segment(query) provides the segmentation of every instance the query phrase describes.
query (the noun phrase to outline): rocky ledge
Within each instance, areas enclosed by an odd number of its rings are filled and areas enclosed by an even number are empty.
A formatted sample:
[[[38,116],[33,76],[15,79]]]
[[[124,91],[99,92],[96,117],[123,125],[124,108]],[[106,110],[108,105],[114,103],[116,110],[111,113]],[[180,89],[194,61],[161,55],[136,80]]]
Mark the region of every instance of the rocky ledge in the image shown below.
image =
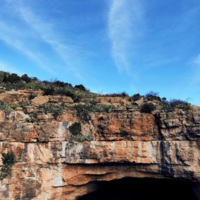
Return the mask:
[[[187,180],[194,184],[194,189],[199,200],[200,198],[200,111],[196,106],[186,110],[180,109],[164,110],[157,105],[155,101],[156,109],[150,113],[141,113],[139,107],[146,99],[134,101],[127,97],[96,97],[92,99],[84,99],[80,102],[76,103],[69,97],[65,96],[59,96],[43,95],[42,91],[21,90],[23,91],[5,91],[0,94],[0,100],[5,103],[4,107],[0,111],[0,152],[3,153],[13,152],[17,161],[12,167],[11,173],[0,181],[0,199],[13,200],[27,200],[31,199],[36,200],[74,200],[97,189],[97,183],[103,181],[110,181],[129,177],[140,178],[145,178]]]

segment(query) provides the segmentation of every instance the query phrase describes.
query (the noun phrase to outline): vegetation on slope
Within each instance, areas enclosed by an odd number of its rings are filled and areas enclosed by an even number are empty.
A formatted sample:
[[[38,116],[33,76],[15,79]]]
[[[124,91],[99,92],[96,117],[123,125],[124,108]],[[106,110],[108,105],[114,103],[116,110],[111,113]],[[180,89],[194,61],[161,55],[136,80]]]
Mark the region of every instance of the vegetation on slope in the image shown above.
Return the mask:
[[[155,106],[160,106],[163,110],[167,111],[172,110],[177,108],[180,109],[187,110],[191,109],[191,104],[186,101],[181,100],[177,99],[173,99],[169,101],[164,97],[163,98],[159,97],[158,93],[151,91],[145,95],[135,94],[133,96],[129,96],[126,92],[116,93],[103,95],[97,94],[91,92],[82,85],[75,85],[74,87],[69,83],[64,82],[56,80],[52,82],[48,81],[40,81],[35,77],[31,78],[26,74],[22,75],[21,77],[14,73],[11,73],[0,71],[0,86],[2,89],[9,90],[13,89],[18,90],[26,89],[39,90],[39,89],[44,91],[44,95],[61,95],[68,96],[72,98],[74,102],[81,102],[85,98],[91,99],[91,101],[83,105],[75,106],[76,110],[80,113],[84,113],[85,111],[92,112],[104,112],[112,110],[112,108],[108,106],[100,106],[94,103],[93,99],[98,96],[105,97],[120,97],[125,98],[132,102],[136,102],[143,98],[143,103],[140,107],[140,111],[146,113],[150,113],[157,108]],[[8,105],[3,102],[0,102],[0,109],[7,110],[13,109],[13,106]],[[46,113],[51,112],[53,109],[51,104],[41,109]],[[62,114],[62,108],[55,109],[58,111],[56,115]],[[21,107],[22,105],[18,105]]]
[[[81,98],[89,98],[97,96],[97,95],[93,93],[88,90],[82,85],[75,85],[74,88],[71,84],[60,81],[56,81],[58,80],[52,82],[48,81],[40,81],[35,77],[31,78],[26,74],[22,75],[21,77],[14,73],[11,73],[0,71],[0,85],[1,87],[6,89],[7,90],[12,90],[10,89],[19,90],[26,89],[39,90],[39,89],[44,91],[44,95],[57,95],[55,94],[69,96],[76,102],[80,102]]]
[[[0,180],[2,180],[7,177],[7,176],[11,174],[12,168],[12,166],[16,163],[17,159],[16,161],[15,156],[13,152],[9,152],[7,153],[2,153],[2,162],[3,164],[0,169]]]

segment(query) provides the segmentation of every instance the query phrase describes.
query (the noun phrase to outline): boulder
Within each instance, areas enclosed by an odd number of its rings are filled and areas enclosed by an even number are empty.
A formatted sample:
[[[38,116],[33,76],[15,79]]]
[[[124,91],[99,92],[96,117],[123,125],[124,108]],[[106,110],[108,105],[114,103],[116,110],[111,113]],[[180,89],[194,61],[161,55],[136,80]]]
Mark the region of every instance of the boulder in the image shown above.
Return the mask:
[[[33,105],[38,107],[39,106],[46,104],[49,102],[49,97],[47,96],[39,96],[35,97],[35,98],[31,100],[31,104],[33,104]]]

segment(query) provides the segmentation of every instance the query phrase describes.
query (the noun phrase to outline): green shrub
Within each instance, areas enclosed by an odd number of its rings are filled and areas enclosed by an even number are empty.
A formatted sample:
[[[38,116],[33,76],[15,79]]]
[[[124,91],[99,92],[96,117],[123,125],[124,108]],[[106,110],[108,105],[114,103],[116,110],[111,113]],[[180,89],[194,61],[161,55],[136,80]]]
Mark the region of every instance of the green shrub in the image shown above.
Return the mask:
[[[157,92],[151,91],[145,95],[145,99],[146,97],[149,101],[156,100],[161,101],[161,98],[159,97]]]
[[[83,104],[76,105],[74,106],[75,108],[78,112],[79,113],[81,113],[85,111],[89,113],[90,112],[110,112],[115,108],[111,105],[107,106],[108,105],[97,104],[97,102],[93,101],[89,102],[86,102],[86,103],[82,105]]]
[[[75,97],[73,99],[75,103],[80,102],[81,102],[82,96],[83,95],[77,94],[79,95],[75,95]]]
[[[146,103],[142,105],[140,109],[141,112],[144,113],[150,113],[157,108],[156,107],[156,106],[151,103]]]
[[[102,107],[98,106],[97,107],[97,103],[93,101],[94,102],[87,102],[84,104],[79,104],[74,106],[78,113],[81,113],[85,111],[88,112],[101,112],[103,111]]]
[[[188,102],[181,100],[176,99],[172,99],[169,103],[172,108],[175,108],[186,109],[190,107],[190,104]]]
[[[17,74],[13,73],[11,74],[5,78],[5,82],[15,83],[20,81],[21,79]]]
[[[42,88],[43,92],[44,90],[44,95],[54,95],[56,91],[56,86],[50,85],[48,85]]]
[[[70,126],[69,129],[72,134],[72,135],[77,136],[81,134],[81,124],[78,122],[76,122]]]
[[[66,87],[62,88],[60,88],[56,91],[56,95],[57,94],[63,95],[71,97],[74,101],[75,102],[80,102],[81,98],[85,97],[84,96],[84,93],[81,93],[81,90],[77,91],[74,89]]]
[[[1,157],[3,164],[4,165],[13,165],[15,162],[15,156],[13,152],[10,152],[6,153],[2,153],[2,159]]]
[[[128,93],[126,93],[125,91],[121,93],[121,96],[124,97],[128,97],[129,96]]]
[[[3,165],[0,170],[0,180],[2,180],[10,174],[11,174],[12,167],[15,163],[16,161],[15,156],[13,152],[10,152],[6,153],[2,153],[2,159],[1,157],[3,164]]]
[[[80,142],[91,141],[95,138],[93,138],[91,133],[89,134],[87,135],[89,136],[85,136],[81,134],[81,124],[78,122],[76,122],[70,126],[69,129],[71,133],[71,135],[69,139],[70,143],[70,146],[73,146],[74,144],[74,142]]]
[[[135,101],[136,101],[142,98],[142,97],[138,92],[136,95],[135,93],[132,97],[132,100]]]
[[[39,122],[39,119],[35,117],[29,117],[31,118],[27,118],[26,121],[31,123],[38,122]]]
[[[107,94],[104,96],[113,97],[128,97],[129,96],[126,92],[123,92],[119,93],[115,93]]]
[[[20,81],[19,82],[13,83],[8,82],[6,83],[1,83],[1,86],[5,88],[6,90],[10,90],[15,89],[13,90],[25,89],[25,85],[26,85],[24,82]]]
[[[161,97],[161,102],[166,102],[167,100],[166,96],[165,98],[164,96],[162,99]]]
[[[72,92],[72,90],[68,88],[64,88],[66,87],[62,88],[57,88],[59,89],[55,92],[58,94],[68,96],[72,98],[72,100],[75,96],[74,92]]]
[[[90,118],[89,113],[94,112],[104,112],[111,113],[114,108],[114,106],[110,105],[109,106],[100,104],[97,104],[97,102],[93,101],[89,102],[84,103],[86,104],[79,104],[74,106],[74,107],[77,111],[78,116],[83,120],[87,121],[91,119]]]
[[[75,142],[81,142],[92,141],[95,139],[92,137],[92,133],[89,133],[88,136],[80,135],[82,134],[75,135],[71,135],[71,136],[69,139],[71,148],[73,146]]]
[[[75,88],[80,89],[78,90],[86,91],[86,88],[81,84],[79,85],[75,85]]]
[[[4,81],[4,74],[1,70],[0,73],[0,83]]]
[[[25,74],[21,76],[21,80],[26,81],[24,82],[29,83],[31,80],[30,76],[29,78],[27,74]]]
[[[12,105],[11,106],[12,109],[14,109],[18,107],[25,108],[27,106],[34,106],[29,102],[20,102],[20,103]]]
[[[20,107],[33,106],[30,102],[21,102],[19,103]]]
[[[65,85],[65,83],[61,81],[54,81],[53,84],[58,87],[64,87]]]
[[[39,90],[40,88],[42,90],[44,86],[44,84],[40,82],[36,81],[32,81],[26,84],[26,88],[25,89]]]
[[[165,98],[165,100],[162,100],[161,104],[163,108],[163,110],[168,111],[169,111],[176,109],[189,110],[193,109],[192,108],[191,104],[186,101],[181,100],[177,99],[173,99],[169,101],[168,102]]]
[[[97,96],[97,95],[88,91],[83,91],[78,89],[67,87],[63,87],[65,88],[60,88],[56,91],[56,95],[57,94],[63,95],[71,97],[74,101],[75,102],[80,102],[82,98],[92,98],[96,96]]]
[[[21,81],[19,81],[15,83],[10,83],[9,85],[10,89],[21,90],[19,89],[24,89],[26,87],[26,83],[25,82],[20,80]]]
[[[8,111],[12,110],[11,106],[8,104],[2,101],[0,101],[0,110],[3,110]]]
[[[51,103],[47,104],[39,106],[39,108],[35,111],[36,115],[38,113],[42,113],[46,114],[48,113],[52,113],[55,118],[63,113],[65,105],[63,104],[59,105],[55,105]]]

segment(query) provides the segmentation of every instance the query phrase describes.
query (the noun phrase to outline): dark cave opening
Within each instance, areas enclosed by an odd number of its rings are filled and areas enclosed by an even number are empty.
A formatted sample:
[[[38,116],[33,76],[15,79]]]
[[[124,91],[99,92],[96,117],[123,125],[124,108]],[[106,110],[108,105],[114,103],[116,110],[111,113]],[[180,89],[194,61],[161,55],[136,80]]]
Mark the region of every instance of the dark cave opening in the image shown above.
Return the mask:
[[[179,180],[163,179],[141,178],[123,178],[125,179],[116,180],[108,182],[97,182],[97,190],[82,197],[78,198],[78,200],[199,200],[195,195],[194,190],[193,192],[192,182],[188,181]]]

